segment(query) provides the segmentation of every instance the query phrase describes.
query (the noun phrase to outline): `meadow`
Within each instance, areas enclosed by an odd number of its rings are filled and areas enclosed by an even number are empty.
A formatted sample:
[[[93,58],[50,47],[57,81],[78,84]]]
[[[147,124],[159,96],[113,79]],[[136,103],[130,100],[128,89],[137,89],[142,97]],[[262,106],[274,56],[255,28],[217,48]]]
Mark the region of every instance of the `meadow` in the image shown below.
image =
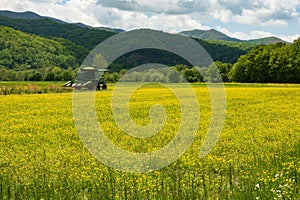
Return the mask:
[[[106,166],[92,156],[84,146],[75,128],[72,112],[72,93],[24,94],[0,95],[0,199],[300,199],[300,85],[244,84],[226,84],[227,107],[225,124],[219,139],[214,149],[205,157],[200,159],[198,154],[209,125],[211,112],[209,92],[204,84],[192,84],[200,106],[201,119],[196,137],[191,146],[180,159],[160,170],[146,173],[125,173]],[[154,104],[159,104],[163,105],[168,116],[164,127],[158,135],[145,139],[138,139],[126,134],[120,130],[114,121],[111,109],[111,102],[113,86],[109,86],[109,90],[96,92],[96,102],[97,118],[107,137],[115,144],[124,149],[134,152],[147,152],[159,149],[172,140],[179,126],[180,116],[180,108],[174,94],[166,88],[155,85],[146,85],[135,92],[130,101],[130,112],[134,121],[141,126],[149,123],[148,111],[150,106]]]
[[[29,82],[23,81],[25,82],[5,81],[0,82],[0,95],[22,94],[35,94],[52,93],[56,93],[71,92],[73,88],[62,87],[62,85],[66,82]]]

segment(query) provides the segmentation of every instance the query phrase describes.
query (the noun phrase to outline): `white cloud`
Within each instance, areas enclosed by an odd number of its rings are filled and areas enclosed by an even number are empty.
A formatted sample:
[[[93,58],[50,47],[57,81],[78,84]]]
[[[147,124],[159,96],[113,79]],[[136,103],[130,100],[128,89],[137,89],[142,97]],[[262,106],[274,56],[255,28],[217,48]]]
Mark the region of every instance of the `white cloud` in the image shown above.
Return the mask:
[[[166,30],[173,33],[178,32],[182,30],[188,30],[197,28],[200,29],[209,29],[209,26],[202,26],[196,19],[191,16],[187,15],[168,15],[163,13],[154,15],[148,15],[147,13],[128,11],[121,10],[114,8],[106,8],[101,6],[97,6],[94,10],[95,15],[100,23],[106,26],[120,27],[126,30],[130,30],[138,28],[151,28],[159,30]],[[120,25],[120,21],[122,22]]]
[[[252,1],[244,0],[213,0],[209,1],[199,0],[17,0],[13,1],[9,0],[0,0],[0,10],[26,11],[30,10],[41,15],[54,17],[69,22],[82,22],[89,25],[96,26],[105,26],[121,28],[128,30],[139,28],[152,28],[172,32],[193,29],[209,29],[209,27],[204,25],[216,20],[220,24],[225,23],[227,28],[233,22],[243,25],[255,26],[262,30],[266,27],[270,28],[274,27],[278,27],[286,28],[291,25],[291,21],[295,21],[299,20],[298,26],[300,26],[299,14],[296,9],[300,4],[300,0],[256,0]],[[242,29],[241,32],[229,33],[230,36],[237,36],[244,39],[251,37],[266,36],[271,33],[263,31],[259,32],[255,31],[245,34]],[[293,34],[287,32],[285,38],[294,38]]]
[[[243,0],[214,0],[210,1],[198,0],[129,0],[98,0],[96,4],[109,8],[115,8],[122,11],[147,12],[156,13],[154,14],[179,15],[184,14],[189,15],[195,13],[200,13],[204,15],[213,17],[213,19],[217,19],[225,23],[236,22],[243,24],[254,25],[273,25],[275,26],[288,24],[288,21],[299,16],[295,8],[300,5],[300,0],[288,0],[284,1],[280,0],[257,0],[253,1]]]
[[[2,0],[0,3],[0,10],[25,11],[32,11],[44,16],[49,16],[57,18],[69,22],[83,22],[92,25],[99,25],[99,24],[91,11],[93,8],[96,2],[92,0],[67,0],[69,1],[61,0],[17,0],[13,1],[7,0]]]
[[[261,31],[255,30],[257,31],[251,31],[250,33],[238,32],[232,32],[225,28],[218,26],[217,25],[216,29],[221,32],[222,32],[227,35],[231,37],[237,38],[243,40],[255,39],[264,37],[268,37],[273,36],[273,34],[269,32]]]
[[[261,38],[274,36],[279,38],[283,40],[288,42],[292,42],[300,37],[300,34],[292,35],[274,35],[273,33],[264,31],[256,30],[249,32],[251,33],[239,32],[232,32],[225,28],[218,26],[216,29],[231,37],[236,38],[243,40],[257,39]]]
[[[284,35],[278,36],[285,41],[291,42],[291,43],[295,40],[299,38],[300,38],[300,34],[295,34],[297,35]]]
[[[300,0],[288,0],[284,1],[274,0],[258,0],[254,1],[236,0],[218,0],[217,4],[219,5],[219,10],[224,9],[232,12],[232,20],[238,22],[245,24],[255,24],[259,23],[260,25],[264,25],[270,21],[287,21],[292,19],[298,16],[296,9],[296,7],[300,5]]]
[[[196,0],[141,0],[98,0],[97,3],[99,5],[110,8],[116,8],[120,10],[128,11],[143,12],[150,12],[158,14],[164,13],[165,14],[189,14],[195,12],[201,12],[206,11],[208,10],[210,6],[210,1]]]

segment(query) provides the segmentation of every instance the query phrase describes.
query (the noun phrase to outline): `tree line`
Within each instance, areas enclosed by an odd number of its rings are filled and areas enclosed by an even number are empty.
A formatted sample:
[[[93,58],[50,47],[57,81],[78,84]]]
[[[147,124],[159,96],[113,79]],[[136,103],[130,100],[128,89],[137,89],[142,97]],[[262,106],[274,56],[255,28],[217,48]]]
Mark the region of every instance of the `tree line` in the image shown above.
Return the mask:
[[[253,49],[247,54],[240,57],[233,67],[229,74],[229,80],[239,82],[247,82],[270,83],[270,82],[277,83],[300,83],[300,37],[291,44],[279,43],[271,45],[262,45],[258,46]]]
[[[160,68],[151,67],[147,69],[142,69],[140,68],[127,70],[123,69],[119,72],[114,72],[105,74],[105,80],[109,82],[115,82],[119,81],[130,82],[150,82],[173,83],[177,83],[190,82],[190,83],[207,81],[208,82],[219,82],[222,80],[225,82],[229,82],[228,75],[232,67],[232,64],[228,63],[215,62],[208,67],[202,67],[196,66],[190,67],[186,65],[182,64],[175,65],[175,66]]]
[[[130,81],[159,82],[177,82],[183,78],[189,82],[203,82],[201,81],[218,82],[221,80],[219,77],[221,74],[221,78],[225,82],[262,83],[300,83],[300,37],[291,44],[284,43],[280,43],[268,45],[258,45],[246,54],[239,57],[236,63],[233,64],[220,62],[218,61],[212,64],[208,67],[193,67],[191,68],[183,64],[177,65],[170,67],[180,73],[176,74],[170,74],[170,71],[164,69],[156,70],[152,69],[143,71],[131,71],[124,80]],[[107,80],[114,81],[118,80],[124,72],[124,70],[121,75],[115,73],[107,75]]]
[[[56,67],[40,68],[32,70],[20,70],[22,71],[9,70],[3,67],[0,67],[0,81],[70,81],[70,80],[74,81],[76,77],[77,69],[75,70],[70,67],[66,69],[60,68],[61,67]]]

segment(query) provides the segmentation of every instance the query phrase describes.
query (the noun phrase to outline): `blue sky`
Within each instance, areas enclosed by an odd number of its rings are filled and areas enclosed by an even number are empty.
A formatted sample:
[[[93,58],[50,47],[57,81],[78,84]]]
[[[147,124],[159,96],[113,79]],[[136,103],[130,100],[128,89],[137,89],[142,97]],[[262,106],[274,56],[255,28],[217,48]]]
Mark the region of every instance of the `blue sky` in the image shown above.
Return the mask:
[[[202,29],[209,29],[214,28],[232,37],[243,39],[251,39],[270,36],[276,36],[291,42],[300,36],[300,0],[288,0],[284,1],[272,0],[256,0],[252,1],[240,0],[213,0],[209,1],[199,0],[13,0],[1,0],[0,5],[0,10],[25,11],[32,11],[44,16],[49,16],[61,19],[68,22],[80,22],[94,26],[102,26],[120,28],[127,30],[131,30],[141,28],[150,28],[164,31],[174,33],[185,30]]]

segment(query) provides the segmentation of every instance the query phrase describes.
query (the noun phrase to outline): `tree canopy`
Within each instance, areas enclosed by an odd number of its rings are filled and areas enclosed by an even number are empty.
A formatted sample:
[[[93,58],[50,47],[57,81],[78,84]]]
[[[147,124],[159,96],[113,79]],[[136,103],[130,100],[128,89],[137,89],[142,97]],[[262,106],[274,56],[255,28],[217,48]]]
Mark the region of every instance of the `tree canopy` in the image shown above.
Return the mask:
[[[65,69],[69,67],[75,68],[79,66],[76,58],[70,47],[69,48],[65,46],[64,41],[59,41],[48,39],[33,35],[26,34],[20,31],[15,30],[11,28],[5,27],[0,27],[0,66],[9,69],[14,69],[21,70],[30,69],[45,68],[53,66],[58,66]],[[69,44],[73,49],[76,45]]]
[[[238,60],[234,65],[229,75],[230,81],[243,82],[274,83],[300,83],[300,38],[292,44],[279,43],[271,45],[262,45],[258,46],[253,49],[246,55],[241,56]]]

